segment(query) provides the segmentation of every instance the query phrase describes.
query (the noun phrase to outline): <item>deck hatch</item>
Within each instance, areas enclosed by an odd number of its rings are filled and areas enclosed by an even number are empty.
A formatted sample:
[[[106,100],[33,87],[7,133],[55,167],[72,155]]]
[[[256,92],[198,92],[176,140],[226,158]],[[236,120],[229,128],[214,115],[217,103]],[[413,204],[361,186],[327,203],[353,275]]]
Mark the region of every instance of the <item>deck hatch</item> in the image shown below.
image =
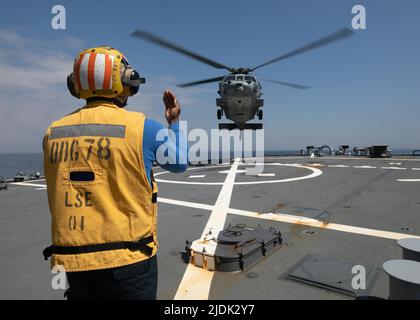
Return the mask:
[[[355,298],[368,295],[372,288],[376,279],[378,269],[366,267],[366,290],[357,290],[352,287],[352,280],[357,275],[352,273],[352,269],[358,263],[347,263],[329,258],[313,255],[307,255],[286,273],[285,278],[338,293]]]
[[[323,211],[323,212],[319,214],[319,215],[315,217],[315,219],[320,221],[323,222],[328,222],[331,217],[333,214],[327,211]]]

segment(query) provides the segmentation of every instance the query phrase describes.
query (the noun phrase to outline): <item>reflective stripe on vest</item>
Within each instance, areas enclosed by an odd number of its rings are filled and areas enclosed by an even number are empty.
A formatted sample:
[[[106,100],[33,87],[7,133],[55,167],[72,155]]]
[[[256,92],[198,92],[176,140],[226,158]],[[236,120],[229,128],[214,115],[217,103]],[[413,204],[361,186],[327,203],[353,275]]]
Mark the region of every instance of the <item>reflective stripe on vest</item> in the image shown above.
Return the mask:
[[[108,103],[93,103],[53,123],[47,133],[44,143],[44,167],[47,181],[49,205],[52,217],[52,248],[58,248],[52,259],[52,265],[63,265],[68,272],[83,271],[112,268],[132,264],[146,259],[157,253],[157,205],[157,186],[153,180],[151,186],[147,178],[142,157],[142,142],[145,116],[141,113],[131,112]],[[152,236],[154,240],[150,245],[151,250],[134,250],[121,244],[137,243]],[[59,248],[80,248],[76,250],[64,250]]]

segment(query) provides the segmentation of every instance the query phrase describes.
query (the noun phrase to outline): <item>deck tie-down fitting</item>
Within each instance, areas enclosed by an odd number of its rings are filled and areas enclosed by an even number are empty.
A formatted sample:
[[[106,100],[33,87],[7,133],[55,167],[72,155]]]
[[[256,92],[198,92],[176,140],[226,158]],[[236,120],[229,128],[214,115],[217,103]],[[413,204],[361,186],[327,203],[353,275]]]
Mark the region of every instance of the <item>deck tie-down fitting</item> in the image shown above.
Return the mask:
[[[403,259],[390,260],[384,263],[383,266],[384,271],[389,275],[390,290],[389,299],[394,300],[420,300],[420,239],[416,238],[405,238],[398,241],[399,246],[403,249],[403,254],[402,252]]]
[[[225,272],[244,271],[246,268],[267,256],[281,245],[282,241],[282,237],[280,232],[273,228],[266,229],[261,227],[248,227],[242,223],[234,226],[230,225],[211,238],[207,238],[210,232],[202,239],[192,242],[187,241],[186,249],[190,256],[190,263],[196,266],[211,271],[220,271]]]

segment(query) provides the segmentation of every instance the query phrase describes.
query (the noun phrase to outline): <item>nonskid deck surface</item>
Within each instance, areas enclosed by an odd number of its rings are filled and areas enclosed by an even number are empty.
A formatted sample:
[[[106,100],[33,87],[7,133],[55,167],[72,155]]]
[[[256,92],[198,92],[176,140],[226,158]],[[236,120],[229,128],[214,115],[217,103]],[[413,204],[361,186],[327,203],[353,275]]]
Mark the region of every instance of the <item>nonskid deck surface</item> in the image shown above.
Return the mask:
[[[304,157],[265,157],[264,173],[259,176],[246,175],[246,167],[240,160],[229,164],[192,167],[183,174],[174,174],[158,169],[155,175],[159,185],[159,278],[158,299],[286,299],[349,299],[349,296],[325,286],[325,277],[340,280],[337,287],[345,288],[345,283],[355,275],[345,275],[348,266],[363,266],[369,273],[367,294],[387,298],[389,293],[388,279],[382,270],[382,264],[388,260],[401,257],[401,251],[396,242],[400,238],[420,235],[420,159],[413,157],[378,159],[343,157],[308,158]],[[51,289],[51,281],[54,275],[49,272],[49,263],[43,260],[41,250],[50,243],[50,221],[44,180],[15,185],[11,184],[8,191],[0,192],[0,258],[0,299],[63,299],[63,291]],[[274,227],[282,232],[284,241],[282,247],[245,272],[231,273],[213,273],[198,269],[185,262],[185,241],[199,239],[207,226],[239,223],[254,226]],[[308,277],[324,284],[323,288],[292,280],[286,275],[299,273],[299,263],[309,255],[316,256],[327,267],[336,266],[330,272],[334,276],[326,275],[322,267],[307,270]]]

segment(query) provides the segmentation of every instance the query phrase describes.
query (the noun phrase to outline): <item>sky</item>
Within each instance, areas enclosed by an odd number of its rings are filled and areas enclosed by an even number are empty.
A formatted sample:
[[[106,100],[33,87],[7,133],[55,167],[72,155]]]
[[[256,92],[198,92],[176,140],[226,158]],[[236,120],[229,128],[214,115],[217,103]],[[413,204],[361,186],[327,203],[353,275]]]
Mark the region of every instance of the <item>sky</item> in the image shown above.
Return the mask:
[[[265,101],[264,110],[265,150],[298,150],[310,145],[318,146],[328,144],[335,148],[340,145],[361,146],[376,144],[388,144],[394,149],[420,149],[420,20],[418,16],[420,0],[391,1],[387,0],[324,0],[196,1],[191,0],[161,1],[125,0],[117,1],[101,0],[81,1],[77,0],[33,1],[11,1],[0,13],[0,153],[40,153],[42,137],[49,124],[83,105],[83,101],[71,97],[66,88],[66,78],[72,69],[73,59],[85,48],[108,44],[122,51],[131,63],[147,79],[139,94],[129,101],[128,109],[145,113],[147,117],[164,122],[161,94],[166,88],[173,89],[182,106],[182,119],[188,121],[188,129],[201,128],[208,130],[217,127],[216,109],[217,83],[186,89],[177,88],[175,84],[224,75],[221,71],[170,51],[131,37],[131,33],[138,28],[150,31],[219,62],[234,67],[248,67],[257,65],[344,27],[351,27],[352,7],[357,4],[365,6],[367,13],[367,30],[357,30],[354,36],[331,45],[283,61],[258,70],[256,76],[308,85],[312,88],[305,91],[262,82]],[[55,30],[51,27],[52,7],[58,3],[66,8],[66,30]]]

